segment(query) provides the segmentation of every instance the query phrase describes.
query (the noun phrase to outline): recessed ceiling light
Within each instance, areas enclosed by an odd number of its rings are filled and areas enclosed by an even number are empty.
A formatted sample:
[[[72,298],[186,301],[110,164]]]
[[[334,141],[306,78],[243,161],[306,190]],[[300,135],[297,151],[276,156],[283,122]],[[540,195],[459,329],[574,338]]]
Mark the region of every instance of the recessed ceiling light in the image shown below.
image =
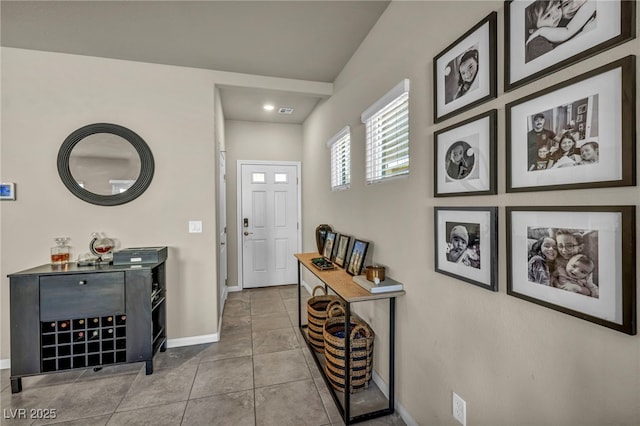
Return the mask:
[[[275,110],[274,109],[274,105],[268,104],[266,104],[263,106],[264,110],[269,111]]]

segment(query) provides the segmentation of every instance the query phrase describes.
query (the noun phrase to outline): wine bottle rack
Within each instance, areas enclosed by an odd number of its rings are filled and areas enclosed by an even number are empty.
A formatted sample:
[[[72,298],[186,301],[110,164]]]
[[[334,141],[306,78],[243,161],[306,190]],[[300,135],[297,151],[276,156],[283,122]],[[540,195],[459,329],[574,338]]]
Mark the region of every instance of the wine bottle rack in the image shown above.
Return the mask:
[[[112,315],[41,322],[41,372],[48,372],[77,368],[95,367],[126,362],[127,339],[126,332],[126,315],[122,313],[116,313]]]
[[[63,270],[47,264],[9,275],[10,282],[11,364],[11,393],[19,393],[22,389],[22,377],[80,369],[95,369],[107,365],[144,362],[146,375],[153,374],[153,358],[157,351],[165,351],[167,342],[166,317],[167,290],[166,283],[166,267],[164,262],[153,264],[81,266],[69,263]]]

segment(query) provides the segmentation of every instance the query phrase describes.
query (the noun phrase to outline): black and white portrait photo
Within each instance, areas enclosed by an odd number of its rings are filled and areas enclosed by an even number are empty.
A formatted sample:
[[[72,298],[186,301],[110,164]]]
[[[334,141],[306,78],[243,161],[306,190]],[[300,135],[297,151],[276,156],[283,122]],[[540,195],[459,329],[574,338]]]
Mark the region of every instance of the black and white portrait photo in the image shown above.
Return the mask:
[[[535,283],[599,299],[598,274],[598,230],[537,227],[528,227],[528,234],[529,251],[527,269],[527,278],[529,282]]]
[[[525,8],[525,27],[526,33],[525,62],[530,62],[552,50],[557,46],[582,34],[596,27],[597,23],[596,18],[596,0],[537,0]]]
[[[536,113],[528,118],[527,146],[528,150],[528,171],[538,171],[557,168],[596,164],[599,160],[598,115],[598,95],[597,94],[547,110]]]
[[[497,248],[497,207],[434,207],[435,233],[435,271],[491,291],[498,291],[497,272],[498,259]]]
[[[497,13],[493,12],[482,20],[434,57],[433,65],[434,91],[434,122],[438,122],[471,108],[497,96],[497,79],[496,75],[497,61],[497,29]]]
[[[635,155],[623,155],[630,152],[634,147],[635,56],[628,56],[529,95],[505,105],[506,123],[507,192],[567,189],[634,185]]]
[[[635,37],[635,2],[627,0],[507,0],[505,4],[505,62],[504,83],[505,91],[509,91],[589,57],[618,45]]]
[[[446,172],[446,181],[456,181],[458,180],[478,178],[478,172],[475,167],[475,148],[469,143],[463,139],[452,144],[446,152],[445,156]],[[467,140],[473,140],[475,146],[477,147],[477,141],[479,138],[479,134],[468,136]]]
[[[506,206],[507,258],[507,294],[589,321],[630,334],[635,334],[635,229],[635,206],[564,206]]]
[[[446,226],[448,238],[446,245],[446,257],[449,262],[455,263],[478,269],[480,268],[480,238],[479,231],[480,225],[476,223],[446,222]]]
[[[476,44],[459,56],[451,60],[447,65],[444,71],[445,81],[445,103],[447,104],[478,88],[478,82],[476,78],[478,74],[479,66],[479,54],[478,45]]]

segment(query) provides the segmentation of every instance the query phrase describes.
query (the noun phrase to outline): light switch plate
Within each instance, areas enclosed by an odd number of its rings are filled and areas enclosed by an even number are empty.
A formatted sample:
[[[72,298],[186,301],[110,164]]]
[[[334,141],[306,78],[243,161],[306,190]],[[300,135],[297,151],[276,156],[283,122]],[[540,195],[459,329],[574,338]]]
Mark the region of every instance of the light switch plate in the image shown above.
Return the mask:
[[[202,233],[202,221],[189,221],[189,233]]]

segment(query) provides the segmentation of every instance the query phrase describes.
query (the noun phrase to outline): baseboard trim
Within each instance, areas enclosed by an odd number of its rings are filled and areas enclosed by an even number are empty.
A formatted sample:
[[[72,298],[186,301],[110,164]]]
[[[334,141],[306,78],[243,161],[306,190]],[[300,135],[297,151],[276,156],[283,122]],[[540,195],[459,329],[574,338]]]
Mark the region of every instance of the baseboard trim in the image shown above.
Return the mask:
[[[238,285],[234,286],[228,286],[227,289],[228,292],[238,292],[244,290]]]
[[[10,367],[10,359],[1,359],[0,362],[0,370],[5,369],[9,369]]]
[[[182,338],[167,339],[167,348],[171,348],[202,344],[209,343],[214,343],[220,341],[220,332],[207,335],[194,336]]]
[[[406,424],[408,426],[418,426],[418,424],[412,417],[406,409],[396,400],[395,409],[398,413],[398,414]],[[372,379],[380,390],[385,396],[388,400],[388,385],[374,370],[372,375]]]

